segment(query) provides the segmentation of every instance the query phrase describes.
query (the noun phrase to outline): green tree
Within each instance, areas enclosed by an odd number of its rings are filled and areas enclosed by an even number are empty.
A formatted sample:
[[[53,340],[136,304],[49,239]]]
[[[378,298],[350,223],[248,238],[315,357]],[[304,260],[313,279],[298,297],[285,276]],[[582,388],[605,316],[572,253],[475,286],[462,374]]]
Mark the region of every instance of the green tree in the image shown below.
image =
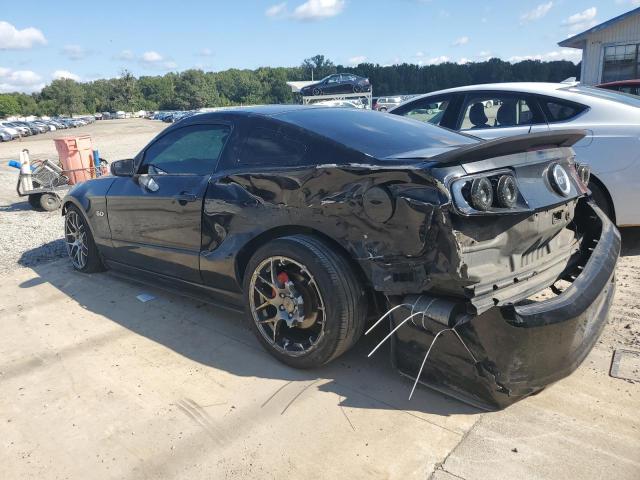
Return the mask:
[[[20,106],[18,102],[13,94],[4,94],[0,96],[0,117],[4,117],[19,114],[20,112]]]
[[[209,80],[202,70],[191,69],[183,72],[178,75],[175,81],[175,99],[174,104],[176,108],[186,110],[198,109],[203,107],[214,106],[216,105],[218,98],[217,90],[215,82]]]
[[[43,88],[41,96],[45,100],[50,100],[54,102],[53,111],[49,114],[67,114],[71,116],[75,113],[83,113],[86,109],[83,103],[84,96],[84,92],[79,83],[71,79],[55,79],[51,84]]]
[[[305,59],[302,63],[301,68],[303,71],[305,76],[305,80],[312,80],[310,79],[318,80],[326,76],[336,73],[337,70],[333,62],[323,55],[319,54]]]

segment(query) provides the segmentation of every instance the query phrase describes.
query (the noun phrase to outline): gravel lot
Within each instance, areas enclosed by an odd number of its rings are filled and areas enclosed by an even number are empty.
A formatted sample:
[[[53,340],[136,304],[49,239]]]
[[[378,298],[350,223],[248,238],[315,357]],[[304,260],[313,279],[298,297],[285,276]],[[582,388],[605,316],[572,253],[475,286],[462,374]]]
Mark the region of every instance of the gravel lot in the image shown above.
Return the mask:
[[[16,141],[0,143],[0,243],[3,247],[0,251],[0,274],[4,274],[19,266],[28,267],[66,255],[66,251],[62,242],[63,220],[59,212],[39,212],[33,211],[27,201],[18,197],[15,190],[18,172],[15,168],[8,167],[7,162],[13,159],[17,160],[22,149],[28,149],[32,160],[51,158],[58,159],[53,138],[86,134],[91,135],[95,146],[99,149],[101,156],[110,161],[134,156],[146,143],[167,126],[165,123],[143,119],[127,119],[101,121],[82,127],[46,133]]]
[[[17,268],[34,266],[67,255],[62,241],[63,219],[58,212],[34,212],[27,202],[17,197],[15,190],[18,171],[6,165],[8,160],[17,159],[22,148],[28,148],[33,159],[58,158],[52,138],[71,135],[90,134],[101,155],[109,161],[131,157],[168,124],[160,122],[143,119],[100,121],[77,129],[52,132],[18,141],[0,143],[0,243],[4,246],[0,251],[0,275],[5,275]],[[612,349],[621,346],[640,349],[640,302],[637,295],[640,290],[640,228],[628,228],[623,230],[623,255],[619,262],[617,279],[618,287],[615,303],[609,318],[609,325],[599,342]]]

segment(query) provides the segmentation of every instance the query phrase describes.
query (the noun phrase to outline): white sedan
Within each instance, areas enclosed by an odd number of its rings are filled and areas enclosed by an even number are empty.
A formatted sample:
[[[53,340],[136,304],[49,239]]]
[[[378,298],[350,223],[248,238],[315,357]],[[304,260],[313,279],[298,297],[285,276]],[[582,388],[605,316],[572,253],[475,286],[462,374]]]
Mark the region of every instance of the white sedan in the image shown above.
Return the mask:
[[[574,84],[542,83],[504,83],[459,87],[418,96],[392,109],[390,113],[428,122],[486,139],[560,129],[585,129],[588,135],[574,146],[577,162],[590,165],[592,172],[590,186],[594,199],[619,226],[640,225],[640,97]]]

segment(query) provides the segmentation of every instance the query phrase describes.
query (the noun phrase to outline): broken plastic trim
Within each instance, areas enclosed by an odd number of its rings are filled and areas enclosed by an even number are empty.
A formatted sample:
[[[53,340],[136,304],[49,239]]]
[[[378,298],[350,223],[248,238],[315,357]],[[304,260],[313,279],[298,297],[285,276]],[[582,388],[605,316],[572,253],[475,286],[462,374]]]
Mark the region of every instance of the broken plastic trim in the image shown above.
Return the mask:
[[[396,331],[401,328],[404,324],[418,315],[422,315],[422,328],[426,330],[424,326],[424,321],[425,317],[438,321],[442,320],[435,315],[436,318],[430,317],[429,310],[435,302],[442,299],[425,295],[419,295],[414,303],[403,303],[395,306],[390,309],[377,320],[365,333],[366,336],[372,331],[386,318],[399,308],[404,307],[411,307],[411,313],[395,326],[376,346],[368,355],[368,358],[372,356],[387,340],[391,338]],[[465,322],[466,318],[462,316],[453,327],[441,329],[434,337],[426,352],[408,398],[410,401],[414,393],[427,360],[433,347],[440,335],[446,332],[453,332],[473,360],[474,364],[478,363],[475,357],[456,330],[458,326]],[[415,310],[419,303],[424,297],[428,303],[427,306],[416,312]]]

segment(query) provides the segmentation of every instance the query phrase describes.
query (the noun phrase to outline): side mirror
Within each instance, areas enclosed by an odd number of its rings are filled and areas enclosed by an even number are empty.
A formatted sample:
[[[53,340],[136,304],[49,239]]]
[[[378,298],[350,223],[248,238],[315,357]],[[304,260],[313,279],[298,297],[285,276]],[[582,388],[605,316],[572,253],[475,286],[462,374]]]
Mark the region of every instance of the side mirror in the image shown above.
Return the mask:
[[[134,175],[134,159],[126,159],[112,162],[110,165],[111,174],[114,176],[125,177],[129,177]]]

